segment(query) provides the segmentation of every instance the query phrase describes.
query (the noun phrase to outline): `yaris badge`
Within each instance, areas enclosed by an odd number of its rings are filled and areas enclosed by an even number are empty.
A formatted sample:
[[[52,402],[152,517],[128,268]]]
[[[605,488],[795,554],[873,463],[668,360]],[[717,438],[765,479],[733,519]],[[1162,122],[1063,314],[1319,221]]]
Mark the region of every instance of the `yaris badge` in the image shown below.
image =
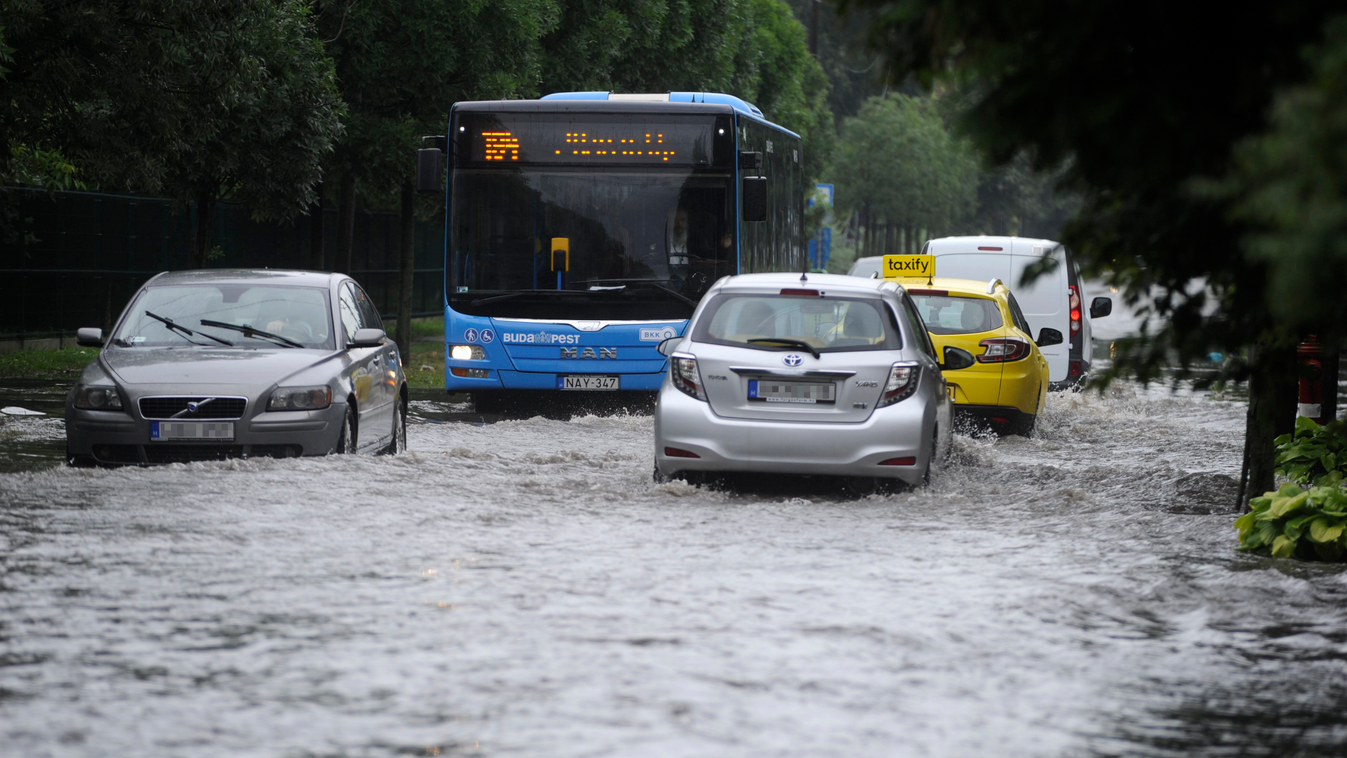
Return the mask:
[[[797,354],[788,354],[783,359],[783,361],[786,366],[795,367],[802,364],[802,357]]]

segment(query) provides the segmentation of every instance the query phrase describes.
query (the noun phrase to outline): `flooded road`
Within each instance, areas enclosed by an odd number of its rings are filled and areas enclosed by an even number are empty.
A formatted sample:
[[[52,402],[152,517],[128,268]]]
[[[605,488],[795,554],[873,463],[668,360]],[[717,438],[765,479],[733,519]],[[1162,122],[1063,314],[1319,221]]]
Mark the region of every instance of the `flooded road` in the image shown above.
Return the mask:
[[[1275,561],[1234,552],[1233,474],[1238,472],[1244,404],[1120,385],[1106,395],[1053,395],[1033,439],[956,438],[953,458],[925,491],[852,500],[815,492],[727,493],[651,481],[652,422],[648,415],[509,420],[483,425],[433,395],[415,403],[409,453],[400,457],[238,461],[110,471],[33,467],[0,478],[0,756],[1342,756],[1347,748],[1347,575],[1341,567]],[[59,418],[7,418],[3,434],[60,449]]]

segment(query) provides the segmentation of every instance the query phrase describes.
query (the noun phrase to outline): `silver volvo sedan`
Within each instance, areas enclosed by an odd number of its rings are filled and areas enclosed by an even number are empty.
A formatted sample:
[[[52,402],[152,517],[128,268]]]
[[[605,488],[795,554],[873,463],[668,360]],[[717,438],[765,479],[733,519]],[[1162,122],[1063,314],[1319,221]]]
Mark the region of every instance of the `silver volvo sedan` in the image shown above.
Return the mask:
[[[288,457],[369,451],[396,453],[406,448],[407,388],[396,344],[387,338],[379,315],[368,295],[354,280],[341,274],[262,270],[203,270],[161,273],[141,287],[106,340],[101,329],[79,329],[79,344],[104,347],[66,398],[67,460],[72,464],[137,465],[255,456]]]
[[[689,322],[686,335],[665,340],[659,350],[670,358],[669,372],[659,392],[655,413],[655,478],[674,476],[695,479],[709,473],[751,472],[846,476],[852,488],[864,491],[882,483],[923,484],[933,461],[947,449],[950,432],[950,403],[941,370],[971,366],[974,356],[959,348],[947,348],[941,362],[910,299],[896,282],[833,275],[776,273],[724,277],[706,293]]]

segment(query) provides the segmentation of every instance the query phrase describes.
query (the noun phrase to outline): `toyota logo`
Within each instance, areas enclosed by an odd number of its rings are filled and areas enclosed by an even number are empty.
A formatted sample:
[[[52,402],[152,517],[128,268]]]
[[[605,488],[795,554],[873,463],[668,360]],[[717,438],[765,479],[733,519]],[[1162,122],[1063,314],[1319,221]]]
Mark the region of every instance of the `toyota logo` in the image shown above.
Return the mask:
[[[802,357],[797,354],[788,354],[783,359],[783,361],[786,366],[795,367],[801,365],[802,361]]]

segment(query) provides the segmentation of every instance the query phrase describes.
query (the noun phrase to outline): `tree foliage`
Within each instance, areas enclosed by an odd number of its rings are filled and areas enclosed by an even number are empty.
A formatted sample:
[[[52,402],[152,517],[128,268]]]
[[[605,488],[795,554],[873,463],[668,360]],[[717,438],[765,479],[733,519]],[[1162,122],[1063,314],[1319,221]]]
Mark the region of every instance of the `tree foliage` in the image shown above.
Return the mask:
[[[962,123],[976,144],[998,164],[1028,150],[1045,166],[1068,164],[1065,185],[1083,194],[1083,206],[1063,235],[1090,273],[1110,272],[1132,302],[1159,290],[1155,308],[1168,321],[1162,331],[1124,355],[1119,365],[1151,379],[1174,353],[1186,363],[1217,349],[1234,354],[1266,332],[1270,322],[1264,287],[1268,273],[1267,260],[1240,254],[1245,224],[1233,216],[1234,200],[1196,191],[1201,182],[1226,176],[1235,143],[1263,131],[1276,88],[1304,79],[1305,66],[1299,51],[1319,36],[1326,8],[1304,0],[1224,15],[1214,28],[1209,9],[1145,0],[1102,0],[1084,5],[1042,0],[1009,5],[988,0],[915,0],[895,5],[879,0],[844,0],[844,8],[880,11],[869,38],[885,55],[894,78],[914,74],[929,84],[941,73],[982,84]],[[1220,47],[1192,43],[1219,33]],[[1190,289],[1189,283],[1201,277],[1209,287]]]
[[[845,121],[834,174],[838,177],[838,205],[845,213],[864,211],[887,223],[927,230],[949,229],[965,221],[976,208],[977,158],[967,145],[950,134],[931,101],[898,94],[868,100],[858,115]]]

